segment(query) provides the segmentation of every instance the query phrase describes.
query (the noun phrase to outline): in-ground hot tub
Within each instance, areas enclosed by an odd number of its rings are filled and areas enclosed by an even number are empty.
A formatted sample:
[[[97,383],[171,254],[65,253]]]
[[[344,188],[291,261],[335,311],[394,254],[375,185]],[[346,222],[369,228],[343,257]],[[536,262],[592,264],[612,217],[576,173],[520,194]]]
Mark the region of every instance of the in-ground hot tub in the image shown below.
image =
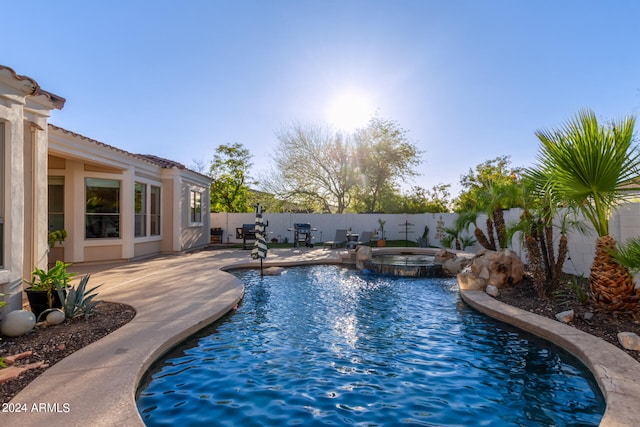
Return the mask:
[[[443,271],[442,264],[434,262],[434,256],[429,254],[405,252],[399,253],[392,253],[374,254],[372,258],[364,263],[366,269],[373,273],[405,277],[439,277],[443,276]]]

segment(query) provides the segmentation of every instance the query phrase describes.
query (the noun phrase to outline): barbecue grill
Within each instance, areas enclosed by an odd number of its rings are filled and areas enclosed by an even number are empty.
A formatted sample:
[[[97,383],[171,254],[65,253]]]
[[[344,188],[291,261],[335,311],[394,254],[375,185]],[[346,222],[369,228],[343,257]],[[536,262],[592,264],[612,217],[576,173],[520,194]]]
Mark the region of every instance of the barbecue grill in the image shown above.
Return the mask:
[[[243,249],[247,249],[247,240],[256,240],[255,227],[255,223],[249,224],[243,224],[242,227],[236,227],[236,239],[243,239]],[[266,229],[266,224],[265,227]]]
[[[294,223],[294,229],[293,227],[294,235],[294,242],[293,240],[294,247],[299,247],[300,243],[304,242],[306,247],[313,247],[311,231],[317,231],[317,228],[312,228],[309,223]]]

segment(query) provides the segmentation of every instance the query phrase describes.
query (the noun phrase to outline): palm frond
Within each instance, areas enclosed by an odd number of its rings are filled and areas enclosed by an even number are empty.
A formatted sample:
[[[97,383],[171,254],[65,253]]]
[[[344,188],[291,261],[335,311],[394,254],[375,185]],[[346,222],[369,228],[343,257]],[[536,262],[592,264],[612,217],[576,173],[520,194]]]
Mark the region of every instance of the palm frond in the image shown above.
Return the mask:
[[[535,132],[542,144],[538,159],[539,165],[538,169],[548,176],[547,189],[555,193],[563,200],[578,207],[593,225],[600,236],[608,235],[608,220],[611,210],[626,198],[631,184],[640,171],[640,153],[636,147],[632,145],[635,117],[626,117],[619,121],[606,125],[600,124],[594,113],[589,110],[584,110],[559,129]],[[540,179],[540,174],[533,177]]]

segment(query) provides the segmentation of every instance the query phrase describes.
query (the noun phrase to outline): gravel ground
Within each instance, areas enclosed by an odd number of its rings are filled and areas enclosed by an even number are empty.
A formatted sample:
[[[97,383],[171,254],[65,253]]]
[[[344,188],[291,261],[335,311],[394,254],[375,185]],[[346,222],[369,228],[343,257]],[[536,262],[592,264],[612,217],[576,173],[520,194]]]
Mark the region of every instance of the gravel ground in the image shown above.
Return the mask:
[[[94,312],[87,321],[83,316],[73,320],[66,320],[63,324],[52,326],[38,326],[32,331],[22,336],[13,338],[0,335],[0,357],[4,357],[30,351],[34,352],[31,356],[18,360],[16,366],[39,362],[43,362],[51,366],[71,354],[116,330],[135,317],[135,310],[130,306],[118,303],[102,302],[95,308]],[[7,402],[15,395],[37,377],[44,372],[46,368],[26,371],[17,378],[4,383],[0,384],[0,403]]]
[[[556,320],[555,315],[564,311],[573,309],[575,313],[574,320],[569,325],[607,341],[626,352],[640,363],[640,351],[625,350],[620,344],[617,337],[618,332],[633,332],[640,335],[640,311],[633,315],[629,313],[615,313],[598,310],[588,302],[580,302],[575,294],[587,295],[588,282],[585,278],[578,282],[574,277],[571,286],[565,283],[554,298],[541,300],[538,296],[528,278],[514,286],[501,289],[497,299],[510,305]],[[581,287],[580,292],[576,292],[576,287]],[[589,320],[589,315],[585,316],[588,312],[593,315]]]

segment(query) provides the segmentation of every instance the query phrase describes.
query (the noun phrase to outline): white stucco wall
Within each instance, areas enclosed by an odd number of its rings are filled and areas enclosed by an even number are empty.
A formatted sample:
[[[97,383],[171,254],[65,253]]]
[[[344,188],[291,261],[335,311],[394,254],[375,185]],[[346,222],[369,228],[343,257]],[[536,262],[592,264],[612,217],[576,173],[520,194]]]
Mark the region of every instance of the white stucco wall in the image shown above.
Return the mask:
[[[4,247],[4,264],[0,271],[0,293],[6,294],[1,298],[9,304],[1,312],[22,308],[22,278],[28,277],[34,266],[46,266],[47,240],[46,228],[47,212],[46,194],[34,192],[35,187],[46,181],[46,157],[47,123],[52,108],[62,108],[53,104],[50,94],[43,93],[33,80],[17,74],[7,67],[0,66],[0,119],[4,124],[4,147],[1,185],[3,185]],[[41,234],[43,227],[45,232]]]

